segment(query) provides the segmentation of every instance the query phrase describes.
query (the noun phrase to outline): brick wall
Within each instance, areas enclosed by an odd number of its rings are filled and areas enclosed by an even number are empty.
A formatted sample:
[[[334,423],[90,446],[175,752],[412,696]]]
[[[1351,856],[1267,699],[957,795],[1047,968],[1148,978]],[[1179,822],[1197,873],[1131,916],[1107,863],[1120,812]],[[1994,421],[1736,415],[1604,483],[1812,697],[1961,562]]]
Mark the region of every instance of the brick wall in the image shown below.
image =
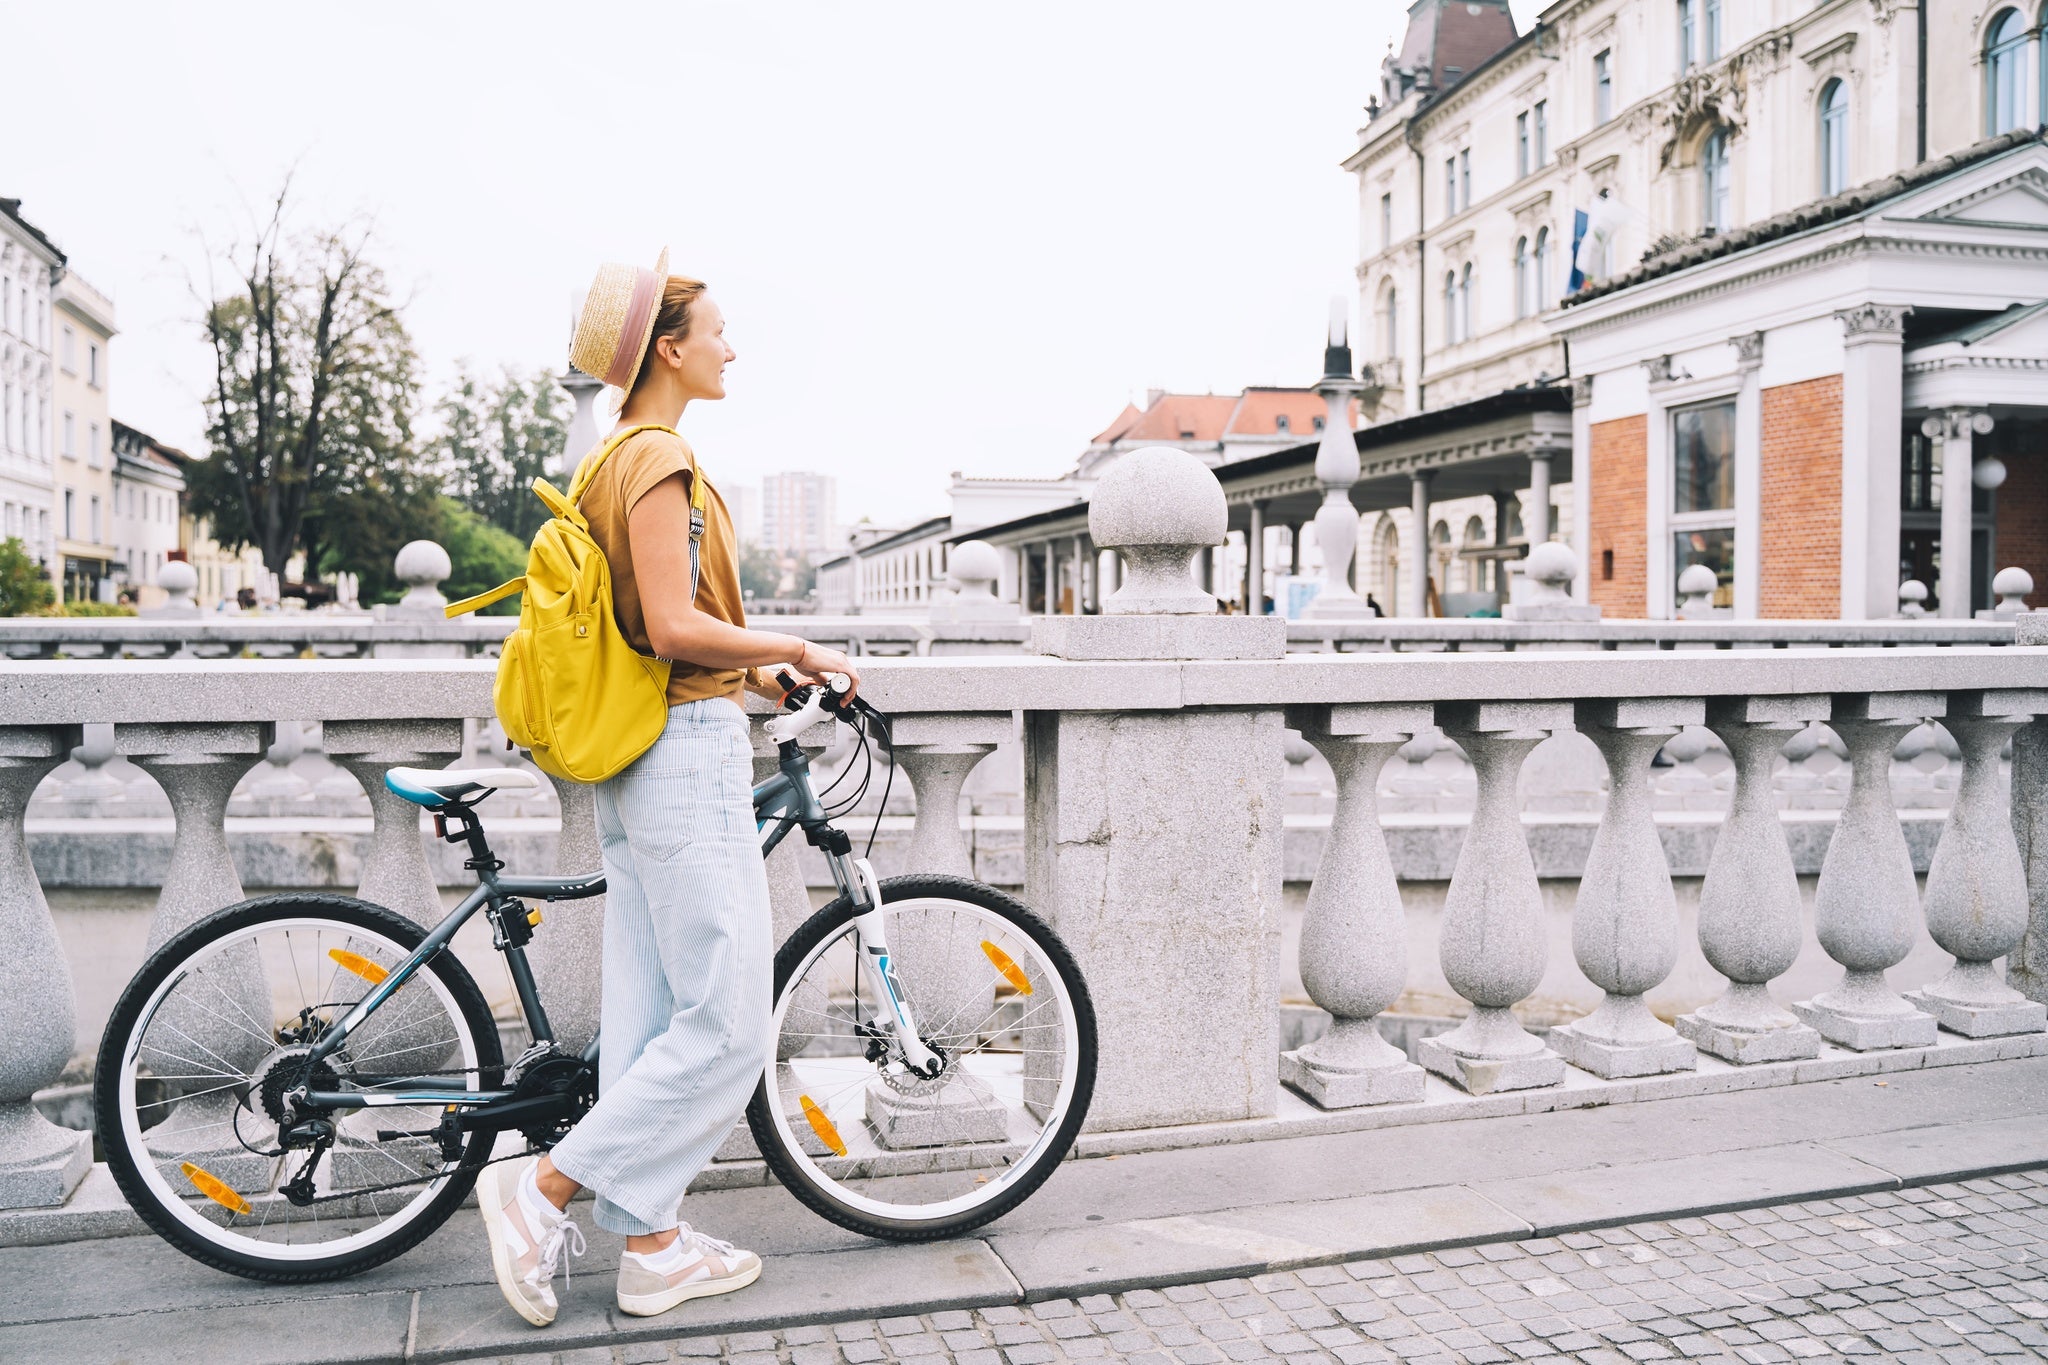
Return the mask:
[[[2006,418],[1991,438],[1993,451],[2007,467],[2007,480],[1996,493],[1992,572],[2013,565],[2024,569],[2032,576],[2037,588],[2028,601],[2035,607],[2048,606],[2048,423]]]
[[[1841,380],[1838,374],[1762,391],[1762,464],[1759,611],[1763,618],[1836,619],[1841,613],[1842,417]]]
[[[1646,613],[1646,555],[1645,530],[1647,457],[1646,416],[1639,415],[1593,424],[1590,429],[1589,476],[1590,486],[1588,567],[1592,600],[1610,618],[1642,618]]]

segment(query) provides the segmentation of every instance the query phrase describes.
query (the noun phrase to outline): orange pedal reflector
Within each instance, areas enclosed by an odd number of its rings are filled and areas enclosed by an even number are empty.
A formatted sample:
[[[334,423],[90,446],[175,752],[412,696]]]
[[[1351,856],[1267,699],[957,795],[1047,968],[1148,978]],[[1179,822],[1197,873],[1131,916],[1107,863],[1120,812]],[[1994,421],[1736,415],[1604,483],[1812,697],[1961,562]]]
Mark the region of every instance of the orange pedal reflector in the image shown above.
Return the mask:
[[[219,1178],[190,1162],[184,1162],[180,1168],[189,1181],[208,1199],[238,1214],[247,1215],[253,1212],[252,1207],[245,1198]]]
[[[381,983],[389,974],[387,969],[361,955],[341,949],[328,949],[328,956],[339,966],[373,984]]]
[[[813,1130],[819,1138],[836,1156],[847,1156],[847,1148],[836,1127],[825,1113],[808,1095],[800,1096],[801,1109]]]
[[[984,940],[980,945],[984,953],[998,971],[1020,994],[1028,996],[1033,994],[1033,988],[1027,975],[1011,956],[991,942]]]

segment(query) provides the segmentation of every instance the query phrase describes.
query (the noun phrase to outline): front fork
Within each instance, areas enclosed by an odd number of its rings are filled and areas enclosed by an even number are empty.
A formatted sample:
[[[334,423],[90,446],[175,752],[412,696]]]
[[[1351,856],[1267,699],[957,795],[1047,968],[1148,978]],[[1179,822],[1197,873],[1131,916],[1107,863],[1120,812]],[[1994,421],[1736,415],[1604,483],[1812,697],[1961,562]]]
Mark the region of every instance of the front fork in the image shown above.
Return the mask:
[[[878,879],[867,858],[849,860],[852,874],[848,879],[856,911],[854,918],[860,965],[875,1012],[869,1026],[893,1036],[908,1067],[922,1077],[935,1078],[943,1068],[943,1060],[923,1042],[916,1025],[914,1012],[894,968],[887,936],[887,920]]]

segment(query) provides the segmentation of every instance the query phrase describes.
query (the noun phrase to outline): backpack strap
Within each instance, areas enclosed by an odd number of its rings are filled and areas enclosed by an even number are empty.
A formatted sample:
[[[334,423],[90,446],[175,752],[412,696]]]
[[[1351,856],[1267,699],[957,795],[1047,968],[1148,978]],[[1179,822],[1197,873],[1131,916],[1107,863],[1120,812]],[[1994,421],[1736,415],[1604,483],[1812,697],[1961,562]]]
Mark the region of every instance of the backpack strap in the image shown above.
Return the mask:
[[[689,551],[691,570],[691,599],[694,604],[701,579],[701,542],[705,532],[705,482],[703,473],[692,451]],[[658,431],[681,437],[672,428],[657,424],[645,424],[632,427],[611,437],[590,460],[578,469],[568,495],[568,502],[576,504],[610,454],[631,437],[646,431]],[[539,493],[540,481],[535,480],[535,491]]]
[[[524,591],[526,580],[523,575],[484,592],[452,603],[444,607],[444,616],[449,619],[487,607],[505,598]]]

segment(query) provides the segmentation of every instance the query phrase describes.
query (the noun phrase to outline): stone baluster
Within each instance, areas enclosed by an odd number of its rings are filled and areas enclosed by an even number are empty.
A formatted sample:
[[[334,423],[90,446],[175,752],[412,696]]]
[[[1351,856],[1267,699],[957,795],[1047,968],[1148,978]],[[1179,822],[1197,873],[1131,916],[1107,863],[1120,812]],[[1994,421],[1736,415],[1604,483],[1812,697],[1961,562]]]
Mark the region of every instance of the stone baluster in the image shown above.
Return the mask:
[[[959,823],[959,798],[973,767],[1013,733],[1012,715],[1006,712],[906,715],[893,716],[894,754],[914,788],[916,811],[904,872],[973,877],[972,855]],[[915,912],[896,916],[891,929],[895,960],[924,1032],[945,1039],[953,1052],[974,1046],[974,1040],[959,1031],[984,1029],[996,1013],[995,978],[979,946],[980,938],[956,935],[950,922],[924,927]],[[966,1140],[1000,1141],[1007,1129],[1007,1108],[981,1083],[957,1072],[954,1081],[933,1095],[908,1099],[883,1086],[869,1090],[865,1116],[884,1147],[912,1147]]]
[[[1733,803],[1716,836],[1701,889],[1698,922],[1700,943],[1708,962],[1730,982],[1719,999],[1675,1021],[1678,1032],[1702,1050],[1736,1064],[1817,1057],[1821,1036],[1772,1000],[1767,984],[1791,968],[1803,940],[1803,902],[1774,790],[1774,764],[1790,740],[1802,740],[1808,753],[1818,746],[1805,726],[1830,714],[1826,695],[1716,699],[1708,704],[1709,723],[1729,748],[1737,768]]]
[[[74,1042],[74,998],[70,973],[27,848],[24,823],[28,802],[37,785],[68,756],[79,736],[58,728],[0,727],[0,939],[7,947],[0,959],[0,1209],[61,1205],[92,1165],[91,1134],[60,1128],[41,1116],[30,1101],[34,1092],[56,1083],[71,1055]]]
[[[1950,694],[1945,725],[1962,750],[1962,778],[1926,878],[1924,897],[1927,925],[1936,943],[1955,958],[1954,966],[1938,981],[1906,997],[1950,1031],[1974,1038],[2040,1031],[2048,1024],[2048,1008],[2012,989],[1993,964],[2016,949],[2028,926],[2027,884],[2000,769],[2000,752],[2006,741],[2036,714],[2048,712],[2048,691],[1997,691]]]
[[[1815,923],[1821,946],[1845,971],[1839,986],[1792,1007],[1795,1014],[1829,1041],[1856,1050],[1931,1045],[1935,1040],[1936,1020],[1905,1001],[1886,982],[1885,973],[1908,955],[1921,921],[1918,887],[1889,784],[1892,756],[1899,739],[1926,717],[1943,715],[1946,700],[1940,693],[1876,693],[1836,696],[1831,726],[1849,748],[1851,787],[1825,855],[1815,898]]]
[[[356,895],[404,915],[426,927],[439,923],[445,913],[426,854],[421,827],[421,807],[390,791],[384,780],[386,770],[394,766],[441,767],[463,750],[462,721],[451,718],[426,720],[328,721],[324,727],[324,747],[329,756],[358,779],[372,807],[373,828]]]
[[[562,902],[544,908],[544,920],[526,949],[557,1045],[568,1052],[580,1052],[600,1031],[605,896]],[[552,871],[556,875],[574,875],[598,870],[602,864],[593,786],[544,774],[554,789],[561,818]]]
[[[1433,709],[1426,704],[1385,703],[1300,709],[1288,718],[1329,762],[1337,781],[1337,803],[1304,911],[1299,954],[1301,978],[1312,1000],[1332,1015],[1330,1031],[1302,1048],[1281,1054],[1280,1079],[1325,1109],[1422,1100],[1426,1074],[1380,1035],[1377,1017],[1400,997],[1406,978],[1406,919],[1377,807],[1377,778],[1391,755],[1412,737],[1434,726]]]
[[[1705,701],[1695,698],[1585,701],[1577,704],[1578,726],[1600,750],[1609,772],[1609,796],[1585,864],[1572,920],[1575,958],[1585,975],[1606,993],[1602,1003],[1588,1016],[1550,1032],[1550,1045],[1569,1063],[1608,1079],[1659,1074],[1693,1068],[1696,1048],[1652,1014],[1643,996],[1667,977],[1677,958],[1678,910],[1667,863],[1655,821],[1649,791],[1649,765],[1660,747],[1683,726],[1701,724],[1705,715]]]
[[[1473,1007],[1465,1020],[1450,1032],[1424,1041],[1419,1048],[1421,1064],[1475,1094],[1552,1085],[1563,1080],[1565,1062],[1523,1027],[1509,1008],[1529,995],[1542,980],[1547,956],[1541,890],[1520,818],[1517,784],[1523,761],[1549,731],[1570,726],[1573,708],[1566,702],[1439,703],[1438,723],[1464,750],[1476,770],[1477,798],[1446,896],[1440,938],[1440,960],[1448,982]]]

